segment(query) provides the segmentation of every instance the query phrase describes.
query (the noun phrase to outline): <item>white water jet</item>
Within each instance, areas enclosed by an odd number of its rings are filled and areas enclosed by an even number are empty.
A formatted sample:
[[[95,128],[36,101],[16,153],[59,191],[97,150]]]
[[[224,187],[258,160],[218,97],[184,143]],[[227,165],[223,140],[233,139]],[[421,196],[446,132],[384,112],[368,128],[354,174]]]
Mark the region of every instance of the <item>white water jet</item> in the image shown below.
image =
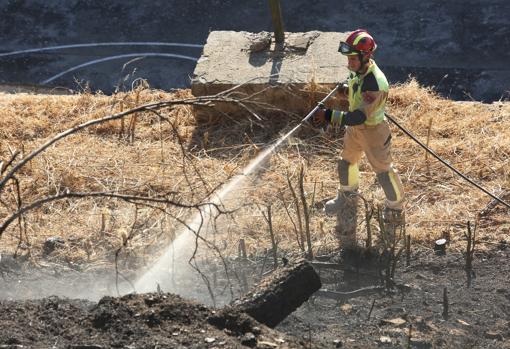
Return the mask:
[[[213,194],[209,197],[208,204],[201,208],[193,217],[188,227],[179,232],[175,240],[167,247],[165,251],[155,264],[139,279],[135,282],[135,288],[137,292],[149,292],[156,291],[159,285],[165,291],[173,291],[173,281],[176,277],[179,278],[185,277],[191,273],[195,272],[188,263],[195,250],[196,233],[203,237],[206,234],[210,221],[218,212],[215,205],[222,206],[232,198],[232,194],[237,194],[241,186],[254,174],[266,164],[269,162],[272,152],[282,143],[286,136],[283,136],[279,141],[271,146],[260,154],[246,167],[242,173],[237,175],[224,185],[219,192]]]
[[[169,245],[163,254],[155,264],[143,275],[135,283],[135,290],[138,292],[151,292],[157,290],[158,285],[163,285],[162,290],[166,292],[173,291],[172,287],[165,287],[171,279],[177,275],[181,277],[186,277],[192,270],[188,263],[194,252],[195,246],[196,232],[204,236],[210,219],[217,211],[214,205],[221,205],[227,201],[233,193],[235,193],[246,180],[265,164],[269,167],[271,153],[277,149],[282,143],[309,119],[310,119],[323,103],[324,103],[339,89],[340,85],[339,83],[321,102],[302,119],[300,123],[278,139],[275,143],[266,149],[247,165],[242,173],[234,177],[217,193],[213,193],[209,199],[210,204],[202,208],[200,212],[195,215],[188,229],[186,228],[177,234],[177,238]]]

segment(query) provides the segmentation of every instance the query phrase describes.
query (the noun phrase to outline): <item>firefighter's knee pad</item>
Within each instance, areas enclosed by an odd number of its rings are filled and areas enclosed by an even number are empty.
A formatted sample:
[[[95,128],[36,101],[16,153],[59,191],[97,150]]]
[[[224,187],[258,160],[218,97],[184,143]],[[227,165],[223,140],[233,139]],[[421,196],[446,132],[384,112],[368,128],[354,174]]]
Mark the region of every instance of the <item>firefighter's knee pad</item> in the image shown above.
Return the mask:
[[[339,175],[340,187],[343,191],[357,191],[359,184],[359,169],[357,163],[352,164],[345,160],[341,159],[338,163],[338,171]]]

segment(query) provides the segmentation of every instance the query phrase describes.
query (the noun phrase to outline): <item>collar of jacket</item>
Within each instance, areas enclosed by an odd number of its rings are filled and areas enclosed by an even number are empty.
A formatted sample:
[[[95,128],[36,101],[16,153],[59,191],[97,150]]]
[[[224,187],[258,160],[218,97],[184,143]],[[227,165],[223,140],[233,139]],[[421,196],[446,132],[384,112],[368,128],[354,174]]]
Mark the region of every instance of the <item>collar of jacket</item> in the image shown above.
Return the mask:
[[[372,71],[374,64],[375,66],[375,61],[372,59],[370,59],[367,65],[367,68],[364,73],[355,72],[351,72],[351,77],[354,78],[352,77],[364,78],[368,73]]]

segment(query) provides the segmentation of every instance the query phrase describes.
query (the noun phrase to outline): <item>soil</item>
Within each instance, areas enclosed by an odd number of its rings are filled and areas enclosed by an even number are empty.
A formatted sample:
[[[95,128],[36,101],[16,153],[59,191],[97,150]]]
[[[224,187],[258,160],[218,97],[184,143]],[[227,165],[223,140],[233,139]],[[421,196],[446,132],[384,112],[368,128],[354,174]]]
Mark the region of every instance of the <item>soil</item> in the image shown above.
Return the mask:
[[[277,327],[280,331],[308,338],[311,332],[311,341],[324,347],[363,348],[389,347],[394,348],[510,348],[510,323],[509,252],[504,243],[499,248],[479,254],[475,258],[471,282],[469,287],[463,254],[449,250],[446,255],[436,255],[432,249],[421,248],[413,254],[408,267],[400,266],[395,275],[397,286],[393,291],[367,291],[359,296],[337,300],[320,297],[314,297]],[[346,292],[381,284],[375,270],[361,270],[358,274],[350,272],[322,272],[323,287]],[[444,296],[445,289],[447,296],[446,304]]]
[[[264,314],[256,313],[261,304],[267,304],[272,301],[275,309],[284,309],[274,302],[279,297],[274,288],[268,287],[266,293],[256,294],[248,294],[234,304],[218,309],[210,308],[203,304],[182,298],[177,295],[162,292],[139,294],[129,294],[122,297],[104,297],[97,302],[67,298],[49,297],[38,300],[10,301],[0,301],[0,322],[5,326],[0,336],[0,347],[99,348],[238,348],[242,346],[253,348],[304,348],[303,343],[277,332],[258,322],[248,315],[253,313],[255,318],[264,318]],[[264,280],[270,285],[298,285],[304,282],[296,276],[309,275],[315,278],[315,283],[308,292],[304,291],[305,298],[320,287],[319,278],[310,265],[303,261],[270,273]],[[297,308],[303,301],[288,302],[285,315]],[[273,318],[280,322],[283,317],[279,314],[275,314]],[[271,325],[272,317],[263,322]]]
[[[273,330],[230,308],[219,311],[168,293],[155,293],[102,298],[99,302],[52,297],[37,300],[0,302],[0,319],[3,329],[0,335],[0,348],[34,347],[77,348],[237,348],[246,347],[269,348],[378,348],[510,348],[510,292],[508,276],[510,269],[509,259],[510,251],[504,241],[490,249],[475,254],[469,286],[463,251],[448,247],[445,255],[439,255],[430,248],[419,246],[413,247],[409,267],[405,262],[405,257],[401,257],[395,272],[394,287],[386,289],[376,261],[363,259],[356,264],[337,270],[337,253],[318,257],[327,267],[316,267],[323,284],[322,289]]]
[[[3,325],[3,330],[0,336],[1,347],[68,348],[159,348],[234,348],[244,345],[255,348],[288,347],[301,347],[300,345],[269,329],[243,314],[231,314],[227,329],[212,325],[215,313],[203,305],[185,300],[177,296],[169,294],[146,294],[144,295],[130,295],[119,298],[105,297],[97,303],[86,301],[63,299],[52,297],[34,301],[26,301],[22,303],[5,301],[0,303],[1,314],[0,319]],[[273,346],[265,343],[279,343]]]

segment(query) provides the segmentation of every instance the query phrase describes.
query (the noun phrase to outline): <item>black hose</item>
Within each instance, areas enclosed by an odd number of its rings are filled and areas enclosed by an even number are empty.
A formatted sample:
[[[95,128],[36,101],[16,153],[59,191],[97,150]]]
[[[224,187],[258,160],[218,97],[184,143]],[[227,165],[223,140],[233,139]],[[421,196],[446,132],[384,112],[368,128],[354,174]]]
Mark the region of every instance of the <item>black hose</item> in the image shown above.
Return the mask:
[[[424,149],[430,154],[443,164],[462,178],[480,190],[508,208],[510,208],[510,204],[509,204],[486,189],[477,183],[455,168],[443,159],[432,150],[415,137],[412,133],[399,124],[394,118],[386,113],[386,117],[408,136]]]

